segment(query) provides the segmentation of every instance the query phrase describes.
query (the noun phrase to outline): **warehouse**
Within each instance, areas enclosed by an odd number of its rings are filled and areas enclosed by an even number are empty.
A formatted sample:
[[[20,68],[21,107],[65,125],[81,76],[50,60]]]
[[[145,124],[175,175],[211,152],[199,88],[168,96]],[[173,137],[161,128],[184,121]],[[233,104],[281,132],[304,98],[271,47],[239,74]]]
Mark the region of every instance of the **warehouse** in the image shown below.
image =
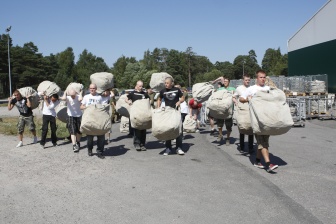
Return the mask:
[[[309,75],[324,74],[328,74],[328,91],[336,94],[336,0],[329,0],[314,16],[288,40],[288,72],[289,76]]]

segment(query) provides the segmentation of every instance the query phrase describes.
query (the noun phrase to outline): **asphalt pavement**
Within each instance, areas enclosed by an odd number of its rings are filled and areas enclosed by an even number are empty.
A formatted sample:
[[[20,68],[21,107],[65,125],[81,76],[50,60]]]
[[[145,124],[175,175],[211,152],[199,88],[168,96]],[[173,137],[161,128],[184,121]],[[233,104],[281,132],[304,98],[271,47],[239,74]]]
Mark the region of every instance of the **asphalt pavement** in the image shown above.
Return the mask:
[[[306,128],[292,128],[289,133],[279,136],[272,136],[270,140],[271,161],[279,165],[276,173],[271,174],[252,165],[255,156],[238,152],[238,136],[237,127],[233,127],[231,146],[218,144],[215,137],[209,135],[208,127],[198,133],[186,134],[183,147],[186,152],[184,156],[175,155],[163,156],[164,144],[158,141],[148,131],[147,138],[147,152],[137,152],[132,145],[132,139],[119,132],[119,123],[113,125],[113,141],[105,147],[105,160],[87,156],[86,142],[83,138],[80,153],[73,153],[71,144],[62,140],[58,140],[59,146],[54,148],[49,141],[45,149],[41,149],[38,144],[30,144],[31,139],[24,138],[24,146],[16,149],[17,137],[0,135],[1,146],[0,179],[0,223],[7,223],[224,223],[336,223],[336,180],[335,176],[336,166],[335,134],[336,121],[325,121],[332,127],[306,122]]]

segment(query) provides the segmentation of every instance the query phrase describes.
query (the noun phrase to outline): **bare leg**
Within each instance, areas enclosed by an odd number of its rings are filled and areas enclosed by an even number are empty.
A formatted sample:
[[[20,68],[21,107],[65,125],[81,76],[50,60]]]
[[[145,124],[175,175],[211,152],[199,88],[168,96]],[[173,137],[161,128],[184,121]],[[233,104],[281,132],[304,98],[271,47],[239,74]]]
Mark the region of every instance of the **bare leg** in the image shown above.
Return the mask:
[[[214,119],[213,118],[209,118],[210,126],[212,131],[214,128]]]
[[[263,149],[257,151],[261,151],[261,153],[265,161],[265,163],[271,162],[270,161],[269,156],[269,152],[267,148],[263,148]]]
[[[81,134],[76,134],[76,142],[80,142],[81,136]]]
[[[77,144],[76,143],[76,135],[71,135],[71,140],[73,145]]]
[[[36,134],[36,130],[30,132],[32,133],[35,138]]]
[[[23,133],[21,133],[17,136],[19,137],[19,141],[23,141]]]

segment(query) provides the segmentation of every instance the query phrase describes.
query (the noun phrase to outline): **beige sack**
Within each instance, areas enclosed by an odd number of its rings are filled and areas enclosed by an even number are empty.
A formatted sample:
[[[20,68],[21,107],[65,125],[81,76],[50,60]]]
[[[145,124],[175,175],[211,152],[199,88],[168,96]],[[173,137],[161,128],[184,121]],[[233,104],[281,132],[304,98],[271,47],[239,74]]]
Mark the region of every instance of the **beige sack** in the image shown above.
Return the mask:
[[[233,109],[232,93],[228,91],[224,90],[221,90],[214,92],[209,99],[207,106],[209,109],[209,113],[211,117],[218,119],[228,119],[232,117]]]
[[[110,131],[111,127],[111,105],[93,104],[87,107],[84,111],[82,118],[80,130],[83,133],[89,135],[102,135]]]
[[[37,108],[39,105],[40,101],[40,97],[37,92],[36,90],[35,90],[31,87],[25,87],[18,89],[22,97],[26,97],[30,96],[29,101],[30,99],[31,104],[31,108],[32,110]]]
[[[90,76],[91,83],[93,83],[97,85],[97,93],[101,94],[103,92],[106,90],[111,89],[114,87],[114,78],[112,73],[102,72],[98,72],[100,73],[95,73]]]
[[[214,89],[214,86],[208,82],[204,82],[202,83],[198,83],[193,85],[192,89],[192,93],[193,97],[197,102],[201,103],[207,101],[211,95]]]
[[[123,116],[121,117],[120,126],[120,132],[123,133],[129,133],[129,118]]]
[[[250,101],[249,105],[250,109],[251,124],[253,129],[253,134],[264,135],[279,135],[284,134],[290,130],[293,125],[293,121],[288,104],[286,102],[286,97],[283,91],[278,89],[272,89],[267,92],[261,91],[257,92]]]
[[[176,138],[180,135],[182,131],[181,128],[182,124],[181,119],[181,113],[173,108],[169,107],[165,107],[164,109],[159,108],[152,111],[152,132],[153,136],[160,140],[171,140]]]
[[[83,84],[79,83],[71,82],[73,83],[71,83],[67,86],[66,91],[67,95],[70,95],[70,90],[72,89],[78,94],[80,94],[81,90],[82,92],[84,88]]]
[[[121,95],[116,103],[116,110],[120,115],[128,118],[130,117],[130,112],[129,114],[130,109],[130,105],[124,101],[127,99],[127,94],[122,94],[124,95]]]
[[[37,89],[37,92],[42,93],[49,97],[54,94],[59,94],[60,90],[61,90],[59,86],[55,83],[50,81],[44,81],[40,83]]]
[[[197,122],[188,114],[188,116],[187,114],[183,123],[183,130],[187,132],[188,133],[195,133],[196,131]]]
[[[67,110],[66,101],[61,101],[55,108],[56,116],[59,120],[65,123],[67,123],[68,113],[67,115]]]
[[[140,100],[136,100],[132,105],[130,108],[130,113],[131,127],[140,130],[151,129],[152,125],[152,114],[149,99],[142,99]]]
[[[239,102],[237,107],[236,108],[236,119],[239,132],[239,133],[247,135],[251,135],[253,134],[253,130],[251,125],[251,121],[249,109],[249,104],[247,103],[243,103]]]
[[[153,73],[151,77],[150,83],[150,87],[154,90],[152,91],[158,92],[165,88],[165,79],[168,77],[172,78],[172,76],[165,72],[162,72],[158,73]]]

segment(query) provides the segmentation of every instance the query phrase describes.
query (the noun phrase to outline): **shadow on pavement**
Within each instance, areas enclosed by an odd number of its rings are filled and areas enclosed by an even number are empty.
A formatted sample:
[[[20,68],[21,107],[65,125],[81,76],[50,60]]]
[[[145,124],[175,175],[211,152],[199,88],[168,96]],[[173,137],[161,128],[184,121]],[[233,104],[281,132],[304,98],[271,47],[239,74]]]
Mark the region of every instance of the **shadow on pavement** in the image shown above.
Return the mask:
[[[106,148],[105,149],[103,155],[106,156],[118,156],[126,154],[126,151],[127,153],[128,149],[124,147],[126,145],[120,145],[118,146],[114,146]]]

